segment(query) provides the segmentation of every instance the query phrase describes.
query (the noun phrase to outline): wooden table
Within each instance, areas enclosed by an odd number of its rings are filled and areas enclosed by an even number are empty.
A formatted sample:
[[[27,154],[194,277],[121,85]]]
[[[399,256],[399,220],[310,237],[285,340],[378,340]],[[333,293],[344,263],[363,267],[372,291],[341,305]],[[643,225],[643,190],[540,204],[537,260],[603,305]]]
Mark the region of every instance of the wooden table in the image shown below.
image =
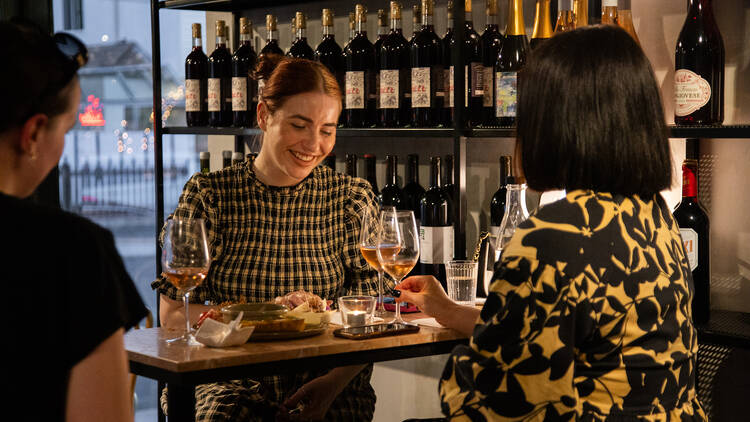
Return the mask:
[[[331,325],[326,332],[317,336],[292,340],[257,342],[251,341],[241,346],[227,348],[191,347],[179,344],[166,344],[165,339],[178,337],[181,331],[159,328],[132,330],[125,335],[125,344],[132,373],[165,382],[169,385],[168,406],[170,419],[180,421],[194,420],[195,402],[194,387],[199,384],[253,377],[299,372],[314,368],[319,369],[448,353],[457,345],[467,343],[467,337],[454,330],[421,326],[418,333],[361,340],[351,340],[334,337],[332,331],[339,326]],[[420,313],[402,315],[406,321],[427,317]]]

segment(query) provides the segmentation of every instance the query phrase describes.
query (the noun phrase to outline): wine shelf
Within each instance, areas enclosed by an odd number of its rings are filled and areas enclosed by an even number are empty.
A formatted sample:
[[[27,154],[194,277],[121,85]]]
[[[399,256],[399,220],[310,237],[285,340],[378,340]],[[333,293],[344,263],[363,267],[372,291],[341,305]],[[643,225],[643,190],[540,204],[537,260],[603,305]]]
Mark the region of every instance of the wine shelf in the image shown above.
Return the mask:
[[[232,12],[243,9],[255,9],[270,6],[275,7],[292,4],[303,3],[305,0],[225,0],[168,0],[164,1],[159,1],[159,8],[168,9],[187,10],[210,11],[217,11]]]
[[[415,137],[450,138],[456,136],[453,128],[338,128],[336,137],[343,138],[370,137]],[[750,125],[728,125],[726,126],[670,126],[670,138],[699,138],[750,139]],[[261,134],[261,130],[256,128],[212,127],[173,127],[163,127],[163,134],[252,136]],[[498,127],[490,128],[479,127],[461,131],[462,136],[473,138],[510,138],[515,137],[515,127]]]

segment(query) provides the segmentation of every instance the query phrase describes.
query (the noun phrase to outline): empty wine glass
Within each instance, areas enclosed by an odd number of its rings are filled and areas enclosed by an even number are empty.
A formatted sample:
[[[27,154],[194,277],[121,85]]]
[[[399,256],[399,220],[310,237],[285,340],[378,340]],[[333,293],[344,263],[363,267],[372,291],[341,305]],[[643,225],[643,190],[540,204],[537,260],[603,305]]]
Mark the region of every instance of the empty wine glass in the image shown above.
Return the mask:
[[[199,344],[192,333],[188,310],[189,304],[189,296],[193,289],[202,283],[206,276],[209,269],[210,260],[207,243],[206,229],[203,219],[195,218],[190,219],[174,218],[167,221],[163,242],[163,247],[161,261],[163,269],[163,275],[183,296],[186,326],[186,330],[183,336],[167,340],[168,343],[183,342],[189,345],[195,345]]]
[[[383,266],[381,265],[377,255],[378,239],[380,231],[380,210],[367,209],[362,216],[362,224],[359,247],[362,254],[367,263],[378,272],[378,299],[375,311],[375,316],[383,317],[386,313],[383,301]],[[393,210],[393,207],[387,208]]]
[[[385,272],[389,274],[394,280],[395,284],[399,284],[402,280],[415,266],[419,258],[420,249],[419,240],[419,234],[417,229],[416,220],[412,211],[398,211],[393,209],[381,211],[381,217],[380,232],[377,250],[378,258]],[[395,323],[405,323],[401,316],[400,309],[400,304],[396,304]]]

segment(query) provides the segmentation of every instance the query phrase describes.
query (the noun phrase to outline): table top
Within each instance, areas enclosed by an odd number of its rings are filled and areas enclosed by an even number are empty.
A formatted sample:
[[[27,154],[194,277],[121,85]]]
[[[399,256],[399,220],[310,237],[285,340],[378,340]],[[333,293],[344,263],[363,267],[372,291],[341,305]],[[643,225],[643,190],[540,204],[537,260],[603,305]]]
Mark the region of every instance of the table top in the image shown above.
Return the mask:
[[[204,375],[189,378],[193,381],[220,378],[233,379],[240,373],[235,369],[242,366],[251,374],[302,371],[311,364],[318,366],[335,366],[388,360],[447,353],[455,346],[467,342],[467,337],[452,329],[421,326],[418,333],[357,340],[345,339],[333,336],[333,330],[340,327],[332,323],[324,333],[311,337],[274,341],[251,341],[240,346],[224,348],[213,348],[202,346],[189,346],[182,344],[167,344],[164,340],[179,336],[183,331],[158,328],[132,330],[125,335],[125,345],[132,372],[152,378],[164,380],[168,378],[186,380],[185,375]],[[423,313],[403,314],[404,319],[408,321],[426,317]]]

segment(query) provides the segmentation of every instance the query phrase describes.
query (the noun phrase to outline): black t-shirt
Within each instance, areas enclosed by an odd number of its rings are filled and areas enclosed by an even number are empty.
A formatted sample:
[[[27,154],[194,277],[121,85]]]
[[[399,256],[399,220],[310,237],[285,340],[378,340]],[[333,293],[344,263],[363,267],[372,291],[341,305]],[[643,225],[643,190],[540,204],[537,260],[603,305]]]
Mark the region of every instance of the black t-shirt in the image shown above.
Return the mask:
[[[147,311],[116,250],[111,232],[79,216],[56,209],[44,207],[0,193],[0,284],[5,292],[2,344],[10,379],[5,379],[7,404],[34,420],[64,420],[67,385],[71,369],[119,328],[129,329],[146,316]]]

